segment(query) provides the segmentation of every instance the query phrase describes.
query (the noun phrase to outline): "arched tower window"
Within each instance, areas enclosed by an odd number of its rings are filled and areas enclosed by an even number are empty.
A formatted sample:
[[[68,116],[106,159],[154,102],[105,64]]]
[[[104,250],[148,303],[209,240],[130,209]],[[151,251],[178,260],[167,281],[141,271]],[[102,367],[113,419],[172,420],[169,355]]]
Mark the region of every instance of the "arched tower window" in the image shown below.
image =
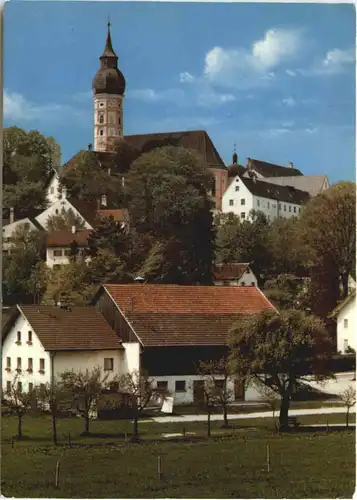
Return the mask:
[[[99,119],[99,123],[102,124],[104,123],[104,115],[102,114],[100,114]]]
[[[103,136],[104,134],[103,128],[102,130],[101,128],[99,132],[100,136]]]

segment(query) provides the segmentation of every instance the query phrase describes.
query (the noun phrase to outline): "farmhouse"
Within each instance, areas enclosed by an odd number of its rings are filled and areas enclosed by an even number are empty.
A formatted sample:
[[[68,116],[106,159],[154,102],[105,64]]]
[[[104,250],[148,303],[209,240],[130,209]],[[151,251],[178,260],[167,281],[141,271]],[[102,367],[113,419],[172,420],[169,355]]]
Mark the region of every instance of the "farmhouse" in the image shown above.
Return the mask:
[[[3,329],[2,365],[3,369],[2,385],[4,390],[8,389],[16,375],[18,387],[25,392],[30,390],[37,385],[48,383],[65,371],[92,369],[98,366],[112,377],[138,368],[135,364],[131,366],[131,361],[126,357],[133,349],[132,345],[126,350],[125,345],[111,328],[97,309],[93,307],[80,307],[66,308],[37,305],[23,305],[14,307]]]
[[[345,300],[339,304],[335,310],[335,316],[337,320],[337,350],[343,354],[356,350],[356,291],[354,290],[351,294],[347,296]]]
[[[251,268],[249,263],[221,263],[215,265],[213,269],[213,278],[215,286],[222,286],[226,285],[235,286],[257,286],[257,278],[253,272]]]
[[[188,403],[201,400],[203,396],[203,381],[197,370],[200,361],[219,359],[227,353],[228,335],[229,329],[245,315],[259,313],[265,310],[275,310],[272,305],[258,288],[253,286],[228,287],[130,284],[130,285],[107,284],[101,287],[94,298],[93,303],[101,312],[109,324],[126,345],[130,345],[140,358],[137,362],[141,369],[147,371],[154,379],[159,388],[166,389],[174,395],[175,403]],[[250,399],[249,394],[245,396],[243,384],[232,381],[230,383],[234,389],[236,399]]]

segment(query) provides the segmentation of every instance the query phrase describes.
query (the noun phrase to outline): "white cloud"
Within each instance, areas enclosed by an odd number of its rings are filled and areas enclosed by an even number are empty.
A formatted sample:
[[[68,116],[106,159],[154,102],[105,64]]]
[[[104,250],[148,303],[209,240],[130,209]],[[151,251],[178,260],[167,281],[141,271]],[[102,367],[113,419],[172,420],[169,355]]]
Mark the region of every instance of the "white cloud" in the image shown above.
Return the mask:
[[[77,117],[81,118],[85,113],[70,106],[65,104],[48,103],[46,104],[37,104],[30,101],[20,93],[4,91],[3,97],[4,99],[4,119],[13,122],[29,122],[34,120],[50,122],[51,121],[58,121],[69,114],[73,117]]]
[[[295,55],[299,49],[301,44],[300,36],[299,32],[295,30],[277,29],[270,29],[265,34],[264,38],[254,43],[252,49],[252,55],[256,63],[259,67],[269,69],[278,66],[282,61]]]
[[[169,89],[160,91],[156,91],[152,89],[149,88],[145,89],[139,89],[129,90],[127,94],[128,98],[139,100],[150,103],[152,102],[167,101],[179,103],[183,101],[185,97],[184,91],[180,89]]]
[[[317,132],[318,129],[316,128],[307,128],[306,127],[305,132],[309,134],[313,134]]]
[[[285,98],[281,101],[284,106],[289,107],[295,107],[296,103],[295,99],[291,97],[287,97],[289,98]]]
[[[183,72],[181,73],[180,74],[180,82],[183,83],[190,83],[194,82],[195,78],[193,75],[188,72]]]
[[[286,72],[287,75],[294,77],[296,76],[296,72],[289,69],[287,69]]]
[[[342,50],[335,48],[327,53],[321,65],[329,72],[335,73],[343,71],[347,65],[354,64],[355,60],[355,54],[353,50]]]
[[[281,65],[284,61],[289,60],[295,56],[300,50],[302,43],[300,32],[296,30],[276,29],[271,29],[266,32],[263,39],[254,42],[249,50],[241,48],[225,49],[221,47],[217,46],[211,49],[205,56],[204,69],[204,75],[209,81],[223,85],[242,87],[247,87],[267,83],[275,77],[274,69]]]

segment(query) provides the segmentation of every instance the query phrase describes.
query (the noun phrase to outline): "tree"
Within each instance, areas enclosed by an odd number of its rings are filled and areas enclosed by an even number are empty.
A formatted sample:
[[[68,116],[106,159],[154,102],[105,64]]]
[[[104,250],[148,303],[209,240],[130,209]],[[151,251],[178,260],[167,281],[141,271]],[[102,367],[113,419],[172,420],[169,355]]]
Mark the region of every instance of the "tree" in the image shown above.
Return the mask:
[[[233,380],[230,365],[227,358],[222,357],[222,358],[216,361],[212,360],[207,362],[201,362],[199,366],[199,373],[204,378],[205,386],[205,394],[209,402],[209,406],[217,406],[221,408],[223,413],[224,426],[228,428],[228,407],[234,396],[234,391],[228,387],[228,382]]]
[[[307,270],[311,265],[312,253],[309,246],[302,242],[300,230],[299,220],[295,217],[287,219],[281,217],[272,221],[267,232],[267,244],[271,257],[270,268],[268,274],[275,276],[282,274],[288,275],[307,276]]]
[[[300,219],[300,225],[303,242],[312,249],[314,264],[320,268],[324,268],[327,272],[336,273],[338,277],[341,290],[339,299],[344,299],[348,293],[348,281],[349,275],[355,276],[356,250],[356,185],[352,182],[341,182],[332,186],[321,194],[311,199],[304,209]]]
[[[348,429],[349,423],[349,416],[350,408],[352,408],[356,403],[356,391],[355,387],[351,386],[350,386],[339,394],[342,401],[346,408],[346,426]]]
[[[97,367],[89,370],[75,372],[73,371],[61,373],[61,378],[64,389],[71,392],[77,410],[83,418],[85,422],[85,429],[84,434],[89,434],[90,419],[92,413],[96,406],[98,399],[104,390],[109,387],[108,378],[109,374],[102,376],[101,368]]]
[[[278,310],[285,309],[290,309],[294,308],[304,310],[311,310],[312,306],[311,283],[309,279],[300,278],[295,275],[285,274],[281,274],[264,282],[264,292],[267,297],[274,305]]]
[[[52,436],[54,445],[57,446],[57,420],[59,416],[60,416],[66,402],[68,402],[68,391],[64,388],[63,384],[57,381],[53,381],[52,383],[43,384],[39,390],[38,394],[38,398],[41,405],[43,409],[49,409],[52,419]]]
[[[167,391],[160,390],[154,387],[153,380],[144,372],[140,373],[134,370],[134,371],[124,374],[119,379],[119,391],[120,393],[129,397],[133,414],[133,439],[135,442],[138,438],[138,421],[142,412],[153,398],[164,397],[167,395]]]
[[[54,160],[59,160],[60,156],[60,148],[53,137],[46,137],[36,130],[31,131],[27,133],[23,129],[16,127],[4,128],[4,207],[14,207],[16,212],[25,216],[29,207],[46,208],[46,195],[44,187],[50,175]]]
[[[96,153],[92,151],[80,151],[60,172],[60,182],[66,189],[68,196],[91,202],[96,201],[106,194],[111,199],[111,206],[121,208],[123,201],[122,176],[118,175],[110,168],[106,168],[102,166]]]
[[[114,256],[123,258],[123,256],[127,253],[130,242],[130,238],[129,229],[120,222],[115,221],[113,216],[103,218],[95,229],[89,233],[88,244],[88,255],[92,257],[96,257],[101,250],[110,251]]]
[[[279,404],[279,395],[273,390],[268,386],[260,383],[258,386],[258,391],[260,396],[260,400],[268,406],[269,406],[273,413],[273,421],[274,429],[277,430],[277,426],[275,418],[275,413],[278,408]]]
[[[33,279],[37,272],[41,263],[45,258],[44,232],[27,228],[23,224],[16,227],[11,239],[11,253],[3,257],[4,261],[3,272],[3,285],[5,300],[8,304],[19,303],[34,303],[38,294],[39,283],[34,287]]]
[[[84,220],[71,209],[67,210],[66,211],[63,207],[61,211],[58,215],[53,215],[48,217],[47,222],[47,230],[49,233],[61,230],[70,230],[73,226],[77,229],[81,229],[85,228],[85,224]]]
[[[230,357],[231,369],[240,378],[244,378],[249,381],[255,380],[267,386],[280,395],[281,401],[279,421],[280,429],[288,428],[288,414],[291,398],[297,382],[305,380],[308,375],[312,376],[318,381],[323,380],[331,375],[327,368],[327,359],[331,351],[331,341],[321,320],[298,310],[288,310],[278,314],[270,311],[244,317],[231,330],[231,344],[232,348]]]
[[[209,194],[213,175],[206,169],[202,158],[193,151],[178,147],[168,146],[141,155],[133,164],[125,180],[125,187],[131,226],[138,235],[143,236],[149,244],[144,257],[138,264],[136,270],[142,267],[152,247],[160,244],[162,258],[161,266],[156,267],[154,272],[146,277],[149,281],[156,282],[184,284],[208,284],[212,282],[211,272],[213,256],[214,236],[211,211],[212,205]],[[141,255],[141,245],[139,245],[139,255]]]
[[[11,383],[10,388],[6,390],[5,395],[5,402],[9,409],[16,414],[18,421],[18,439],[22,439],[23,436],[22,431],[22,422],[23,416],[31,410],[36,402],[37,401],[36,390],[25,392],[22,391],[22,384],[19,380],[19,376],[20,375],[16,374]]]
[[[239,217],[233,214],[222,214],[216,217],[215,222],[217,227],[216,244],[216,260],[223,263],[236,262],[250,262],[255,273],[259,277],[264,274],[270,263],[270,255],[269,248],[267,244],[267,235],[269,228],[267,220],[263,213],[252,210],[249,215],[248,219],[241,221]]]

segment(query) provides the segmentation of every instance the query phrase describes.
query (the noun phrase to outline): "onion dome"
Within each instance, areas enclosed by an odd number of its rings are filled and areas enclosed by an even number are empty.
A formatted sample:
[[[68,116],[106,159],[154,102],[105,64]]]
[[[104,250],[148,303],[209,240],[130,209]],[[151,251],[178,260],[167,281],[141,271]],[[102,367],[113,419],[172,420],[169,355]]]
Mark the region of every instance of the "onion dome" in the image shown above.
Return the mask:
[[[108,21],[108,30],[105,48],[100,60],[101,67],[97,72],[93,80],[92,87],[95,95],[103,93],[112,94],[123,95],[125,90],[125,84],[126,84],[124,76],[118,68],[118,58],[112,47],[110,28],[110,24]]]

